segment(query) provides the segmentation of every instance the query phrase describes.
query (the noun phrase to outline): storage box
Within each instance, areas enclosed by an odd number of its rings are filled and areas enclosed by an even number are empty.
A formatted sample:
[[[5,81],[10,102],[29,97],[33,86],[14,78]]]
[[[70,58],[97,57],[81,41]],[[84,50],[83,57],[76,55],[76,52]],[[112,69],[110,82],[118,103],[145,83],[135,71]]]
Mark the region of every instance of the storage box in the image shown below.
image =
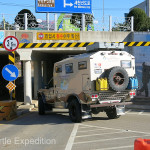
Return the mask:
[[[103,91],[108,90],[108,83],[107,78],[99,78],[101,79],[97,79],[96,82],[96,91]]]

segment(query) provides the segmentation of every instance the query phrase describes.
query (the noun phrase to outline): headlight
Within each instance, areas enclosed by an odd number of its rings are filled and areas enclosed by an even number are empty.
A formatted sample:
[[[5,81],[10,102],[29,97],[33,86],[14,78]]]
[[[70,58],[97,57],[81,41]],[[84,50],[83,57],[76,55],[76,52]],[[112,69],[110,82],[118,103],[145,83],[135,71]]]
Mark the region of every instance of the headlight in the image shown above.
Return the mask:
[[[131,68],[131,61],[129,60],[124,60],[122,61],[121,62],[121,67],[126,68]]]

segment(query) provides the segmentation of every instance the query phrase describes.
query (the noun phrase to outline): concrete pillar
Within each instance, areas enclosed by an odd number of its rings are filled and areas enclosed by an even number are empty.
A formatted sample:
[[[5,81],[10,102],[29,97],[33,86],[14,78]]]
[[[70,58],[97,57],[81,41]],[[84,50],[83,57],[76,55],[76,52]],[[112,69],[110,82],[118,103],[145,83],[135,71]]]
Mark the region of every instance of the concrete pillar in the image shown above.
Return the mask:
[[[23,62],[24,64],[24,103],[25,105],[29,105],[32,104],[32,90],[31,75],[31,61],[25,61]]]
[[[55,31],[57,31],[57,14],[55,12],[54,16],[55,24]]]
[[[111,33],[112,29],[112,16],[109,16],[109,30]]]
[[[134,16],[131,16],[131,32],[134,32]]]
[[[42,72],[41,61],[34,61],[34,98],[37,99],[37,92],[41,87],[42,89]]]
[[[28,22],[27,13],[24,14],[25,22],[25,30],[28,30]]]
[[[82,14],[82,31],[85,31],[85,14]]]

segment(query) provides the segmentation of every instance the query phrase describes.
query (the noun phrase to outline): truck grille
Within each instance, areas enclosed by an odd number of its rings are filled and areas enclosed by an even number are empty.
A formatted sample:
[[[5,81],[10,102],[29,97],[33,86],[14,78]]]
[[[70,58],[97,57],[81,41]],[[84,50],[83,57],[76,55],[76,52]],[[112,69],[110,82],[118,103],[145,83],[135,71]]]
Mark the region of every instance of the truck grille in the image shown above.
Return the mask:
[[[125,98],[129,95],[129,91],[124,91],[118,92],[110,91],[106,92],[107,91],[99,93],[99,97],[100,101],[107,100],[120,100],[127,99]]]

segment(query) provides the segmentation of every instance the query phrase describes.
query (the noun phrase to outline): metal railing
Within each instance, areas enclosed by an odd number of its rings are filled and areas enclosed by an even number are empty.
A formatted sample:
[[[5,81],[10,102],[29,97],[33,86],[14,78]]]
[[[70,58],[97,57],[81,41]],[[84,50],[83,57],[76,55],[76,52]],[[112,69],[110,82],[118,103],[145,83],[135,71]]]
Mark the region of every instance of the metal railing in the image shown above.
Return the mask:
[[[34,15],[25,13],[25,14],[14,15],[12,14],[0,14],[0,30],[46,30],[65,31],[134,31],[133,26],[133,22],[134,18],[133,17],[129,18],[125,17],[119,18],[121,17],[108,16],[96,18],[93,17],[93,15],[85,14],[60,14],[57,18],[57,14],[52,14],[54,15],[53,20],[49,20],[49,15],[48,13],[46,19],[36,19]]]

